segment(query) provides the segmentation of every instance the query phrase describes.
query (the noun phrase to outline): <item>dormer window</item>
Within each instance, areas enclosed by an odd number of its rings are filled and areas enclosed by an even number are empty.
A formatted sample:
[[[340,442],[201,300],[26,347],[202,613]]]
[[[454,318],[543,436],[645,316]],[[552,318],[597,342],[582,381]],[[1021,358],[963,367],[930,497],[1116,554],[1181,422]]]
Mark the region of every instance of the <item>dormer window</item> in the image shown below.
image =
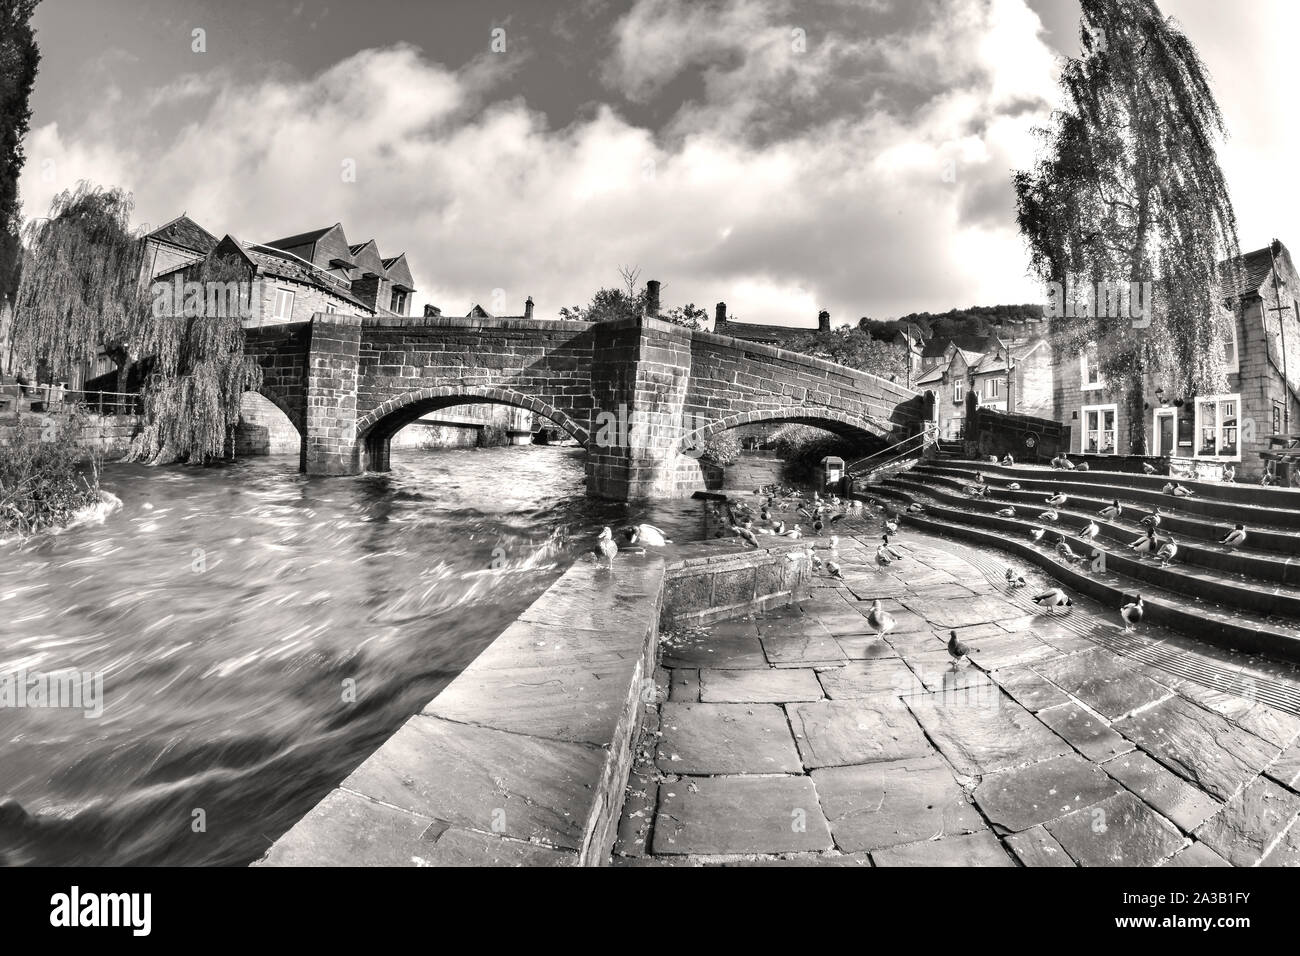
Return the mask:
[[[390,308],[390,311],[399,314],[405,314],[407,298],[407,292],[396,289],[392,292]]]

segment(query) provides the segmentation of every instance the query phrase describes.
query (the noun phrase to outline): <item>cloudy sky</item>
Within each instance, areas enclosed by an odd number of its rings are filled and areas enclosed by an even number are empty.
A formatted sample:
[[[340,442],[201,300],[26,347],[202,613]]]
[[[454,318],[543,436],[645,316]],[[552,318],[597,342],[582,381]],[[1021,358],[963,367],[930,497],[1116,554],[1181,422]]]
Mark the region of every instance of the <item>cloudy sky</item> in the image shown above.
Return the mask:
[[[423,302],[463,315],[474,301],[514,314],[531,293],[543,318],[617,281],[620,264],[662,281],[664,304],[727,302],[733,318],[810,325],[823,307],[839,322],[970,305],[1041,300],[1015,227],[1010,173],[1033,158],[1032,130],[1057,103],[1059,56],[1077,52],[1077,0],[436,0],[44,0],[35,19],[43,55],[21,189],[27,215],[40,215],[54,194],[83,178],[132,190],[140,224],[161,224],[185,210],[213,233],[265,241],[341,221],[352,243],[375,237],[384,256],[406,251]],[[1203,52],[1233,136],[1222,155],[1238,209],[1243,248],[1260,247],[1274,236],[1300,245],[1300,193],[1289,188],[1300,125],[1289,121],[1298,4],[1291,0],[1162,0]]]

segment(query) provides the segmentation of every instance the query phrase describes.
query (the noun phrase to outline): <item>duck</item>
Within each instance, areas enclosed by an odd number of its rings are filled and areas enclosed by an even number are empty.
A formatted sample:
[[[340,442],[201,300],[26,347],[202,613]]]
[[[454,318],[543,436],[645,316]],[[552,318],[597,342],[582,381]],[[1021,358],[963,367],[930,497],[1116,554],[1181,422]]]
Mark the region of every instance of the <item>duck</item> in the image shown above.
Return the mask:
[[[646,545],[657,547],[661,547],[672,543],[671,539],[667,539],[661,530],[651,524],[638,524],[623,530],[629,545],[635,544],[639,541]]]
[[[1156,473],[1157,469],[1148,462],[1144,462],[1142,466],[1144,474],[1148,475],[1152,475]]]
[[[819,517],[812,522],[813,533],[820,534],[825,526],[823,522]]]
[[[1144,615],[1144,603],[1141,595],[1137,593],[1135,601],[1123,605],[1120,610],[1120,615],[1123,622],[1125,632],[1131,632],[1136,624],[1140,623]]]
[[[1057,607],[1072,607],[1073,601],[1066,592],[1059,588],[1054,588],[1034,597],[1033,601],[1041,607],[1045,607],[1051,614]]]
[[[1013,491],[1017,491],[1021,490],[1021,485],[1017,482],[1011,482],[1006,486],[1007,490]]]
[[[611,528],[606,525],[597,536],[597,540],[595,548],[596,553],[612,561],[619,551],[617,543],[613,539]]]
[[[985,479],[982,472],[977,471],[974,479],[976,484],[983,485],[985,484]]]
[[[1064,505],[1068,500],[1068,496],[1059,492],[1045,499],[1047,504],[1053,507],[1059,507]]]
[[[797,526],[789,530],[783,531],[780,536],[792,539],[797,539],[802,537],[802,531],[800,527]]]
[[[1115,520],[1121,517],[1124,509],[1117,499],[1113,499],[1112,503],[1099,511],[1098,515],[1108,520]]]
[[[763,506],[760,511],[760,516],[762,520],[770,522],[771,518],[771,514],[770,510],[767,506]]]
[[[907,509],[908,513],[915,514],[920,514],[924,513],[924,506],[918,503],[911,503]]]
[[[987,492],[987,487],[975,485],[976,486],[970,486],[966,489],[969,496],[980,498],[984,498]]]
[[[1089,471],[1090,467],[1086,461],[1081,461],[1076,467],[1077,470],[1081,472],[1085,472]]]
[[[737,525],[734,529],[737,536],[741,538],[746,542],[756,548],[760,547],[757,537],[753,531],[746,527]]]
[[[1158,544],[1153,527],[1148,527],[1144,536],[1140,536],[1128,545],[1129,549],[1142,553],[1151,554],[1156,552]]]
[[[1222,470],[1221,475],[1221,481],[1230,483],[1235,482],[1236,473],[1235,472],[1235,468],[1231,465],[1225,465]]]
[[[1092,539],[1096,537],[1100,530],[1098,524],[1094,521],[1090,520],[1087,526],[1082,531],[1082,536],[1089,539]]]
[[[953,666],[956,667],[963,658],[967,658],[972,648],[959,640],[956,634],[955,630],[951,630],[947,647],[949,655],[953,660]]]
[[[898,522],[894,519],[890,519],[885,522],[884,527],[887,533],[891,535],[897,533],[898,529]]]
[[[1161,561],[1162,565],[1167,567],[1169,564],[1178,553],[1178,546],[1171,536],[1159,549],[1156,555]]]
[[[1016,513],[1012,506],[997,510],[996,515],[1007,518],[1012,518],[1016,517]]]
[[[835,515],[831,516],[828,523],[833,525],[834,524],[845,517],[845,514],[841,512]]]
[[[1192,496],[1196,493],[1194,491],[1179,484],[1172,486],[1172,490],[1168,492],[1176,497],[1187,497]],[[1166,488],[1170,487],[1168,484]]]
[[[1243,545],[1247,538],[1247,533],[1243,524],[1238,523],[1233,530],[1227,534],[1220,544],[1232,550]]]
[[[830,535],[828,542],[829,549],[833,551],[837,550],[839,541],[838,535]]]
[[[1038,517],[1040,521],[1055,522],[1059,521],[1059,515],[1057,511],[1053,509],[1049,509],[1049,510],[1042,512]]]
[[[1010,453],[1006,453],[1001,462],[1002,466],[1010,467],[1014,466],[1015,462],[1013,458]]]
[[[1057,549],[1058,554],[1067,561],[1072,562],[1077,561],[1079,557],[1070,547],[1066,541],[1063,539],[1058,542]]]
[[[826,561],[826,567],[828,572],[832,577],[843,580],[842,570],[840,565],[833,561]]]
[[[1015,588],[1024,586],[1026,583],[1024,576],[1015,572],[1012,568],[1008,566],[1005,572],[1005,578],[1008,586]]]
[[[896,622],[893,616],[882,608],[880,600],[876,599],[873,603],[867,619],[869,624],[875,629],[877,638],[882,638],[896,627]]]
[[[1152,513],[1140,519],[1139,524],[1151,529],[1159,528],[1163,517],[1158,513]]]
[[[779,535],[785,534],[786,526],[784,520],[778,520],[772,529],[774,534]]]
[[[1029,533],[1031,538],[1036,542],[1041,541],[1045,533],[1045,529],[1041,528],[1034,528]]]

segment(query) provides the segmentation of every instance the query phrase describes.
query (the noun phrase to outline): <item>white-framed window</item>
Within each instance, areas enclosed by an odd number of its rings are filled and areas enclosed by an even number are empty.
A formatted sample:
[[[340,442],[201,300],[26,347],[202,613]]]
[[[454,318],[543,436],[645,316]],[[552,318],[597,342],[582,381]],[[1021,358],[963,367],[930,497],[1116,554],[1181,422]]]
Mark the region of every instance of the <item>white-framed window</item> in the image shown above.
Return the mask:
[[[292,316],[294,297],[294,291],[281,288],[277,288],[275,298],[273,312],[273,317],[277,319],[281,319],[286,321],[291,320]]]
[[[1081,426],[1080,435],[1080,454],[1100,454],[1107,455],[1116,453],[1116,437],[1117,404],[1085,406],[1080,411]]]
[[[1096,347],[1095,345],[1090,344],[1080,351],[1081,390],[1097,390],[1105,387],[1105,383],[1101,376]]]
[[[1195,434],[1194,457],[1224,459],[1238,461],[1242,458],[1239,440],[1238,418],[1240,407],[1240,395],[1233,394],[1197,397],[1195,407]]]
[[[963,381],[954,382],[953,400],[954,404],[962,404],[964,400],[965,387]]]
[[[986,380],[986,397],[990,399],[998,399],[1001,394],[1001,387],[1002,383],[1000,379],[995,377]]]

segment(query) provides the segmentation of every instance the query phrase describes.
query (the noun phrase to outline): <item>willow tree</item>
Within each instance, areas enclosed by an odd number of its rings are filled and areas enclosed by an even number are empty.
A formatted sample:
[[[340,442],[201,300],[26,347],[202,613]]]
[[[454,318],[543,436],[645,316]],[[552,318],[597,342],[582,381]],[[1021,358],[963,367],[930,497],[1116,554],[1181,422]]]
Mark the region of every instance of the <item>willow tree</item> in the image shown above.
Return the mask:
[[[1227,390],[1222,347],[1228,319],[1222,309],[1220,261],[1239,257],[1235,215],[1215,149],[1226,130],[1204,66],[1191,42],[1152,0],[1081,0],[1081,56],[1066,59],[1060,80],[1066,103],[1040,133],[1044,147],[1035,168],[1015,174],[1019,226],[1030,247],[1032,269],[1043,280],[1061,290],[1087,288],[1151,290],[1142,308],[1100,309],[1059,322],[1068,350],[1097,342],[1100,371],[1107,381],[1126,389],[1135,451],[1145,450],[1145,390],[1148,379],[1184,397]]]
[[[166,464],[181,459],[200,464],[227,455],[245,391],[258,389],[263,378],[259,365],[244,353],[245,337],[241,318],[252,308],[251,271],[247,263],[235,256],[205,259],[187,272],[186,287],[194,291],[165,309],[158,299],[139,347],[149,366],[144,388],[146,402],[144,430],[134,439],[128,458]]]
[[[16,290],[20,261],[20,207],[18,193],[18,179],[24,163],[22,142],[28,131],[31,113],[29,99],[38,69],[40,54],[30,22],[39,0],[0,0],[0,295],[11,298]]]
[[[24,268],[15,307],[14,347],[24,365],[45,365],[52,373],[64,375],[95,358],[101,347],[119,364],[118,391],[125,391],[126,375],[136,360],[144,371],[145,427],[132,444],[130,458],[158,463],[182,460],[200,464],[225,454],[244,391],[260,386],[260,368],[245,356],[241,315],[252,306],[249,265],[238,258],[204,260],[187,270],[185,288],[198,291],[175,302],[151,289],[143,268],[144,239],[130,229],[131,195],[119,189],[103,189],[84,183],[55,197],[48,218],[31,222],[25,231]]]
[[[64,377],[94,360],[101,346],[119,366],[118,391],[124,391],[134,347],[143,336],[150,321],[150,297],[141,279],[143,243],[130,225],[133,202],[130,194],[120,189],[103,189],[84,182],[54,197],[47,217],[29,222],[24,231],[22,274],[14,304],[13,346],[20,360],[29,365],[45,365],[51,376]]]

